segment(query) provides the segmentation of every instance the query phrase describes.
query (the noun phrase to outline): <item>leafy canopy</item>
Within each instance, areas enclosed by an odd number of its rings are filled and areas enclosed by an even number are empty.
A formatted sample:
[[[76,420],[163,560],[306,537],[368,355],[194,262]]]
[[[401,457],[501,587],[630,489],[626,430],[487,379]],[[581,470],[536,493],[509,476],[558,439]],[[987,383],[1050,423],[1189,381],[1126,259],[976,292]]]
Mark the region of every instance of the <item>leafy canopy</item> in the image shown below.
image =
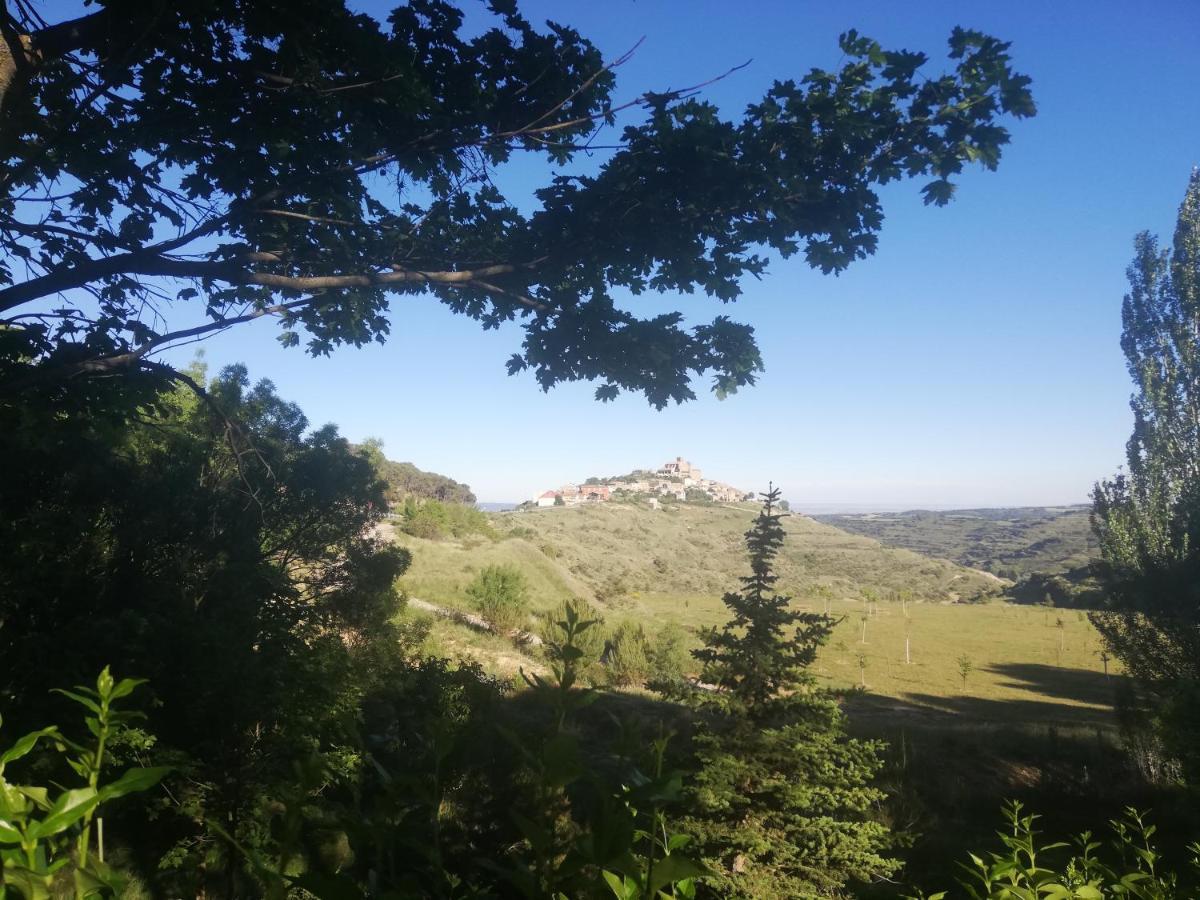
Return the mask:
[[[1029,78],[1012,70],[1007,43],[957,27],[949,38],[949,69],[937,75],[921,52],[890,51],[852,31],[841,37],[842,66],[776,81],[740,117],[728,118],[694,89],[617,93],[614,62],[568,25],[531,25],[512,0],[491,0],[489,26],[471,37],[461,10],[442,0],[411,0],[380,22],[333,0],[182,0],[172,3],[101,0],[78,20],[45,24],[21,4],[6,16],[0,86],[0,386],[10,391],[121,372],[173,375],[153,362],[161,350],[268,314],[279,318],[282,342],[316,353],[386,339],[390,297],[423,294],[490,329],[515,321],[524,329],[523,349],[508,361],[509,373],[530,369],[544,390],[565,381],[596,380],[598,398],[639,390],[657,407],[692,398],[691,378],[707,375],[719,394],[753,383],[763,365],[750,328],[723,315],[689,328],[680,313],[640,315],[636,294],[701,291],[725,303],[737,299],[743,278],[765,273],[768,254],[802,254],[812,267],[833,273],[874,252],[883,217],[878,188],[901,178],[920,178],[926,203],[947,203],[966,164],[995,168],[1009,136],[1004,120],[1034,115]],[[558,172],[530,195],[509,195],[493,178],[499,167],[523,157],[540,157]],[[572,165],[583,149],[603,154],[598,170]]]

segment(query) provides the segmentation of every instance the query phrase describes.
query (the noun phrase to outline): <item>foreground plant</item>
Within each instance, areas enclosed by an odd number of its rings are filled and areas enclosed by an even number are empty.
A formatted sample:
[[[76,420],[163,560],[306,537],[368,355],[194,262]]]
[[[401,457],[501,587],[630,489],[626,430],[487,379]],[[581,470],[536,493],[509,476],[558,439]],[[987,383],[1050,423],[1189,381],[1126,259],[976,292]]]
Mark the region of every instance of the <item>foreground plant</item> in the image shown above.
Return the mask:
[[[1102,843],[1094,840],[1090,831],[1081,832],[1072,842],[1041,843],[1035,825],[1039,815],[1023,813],[1023,804],[1012,800],[1002,811],[1009,828],[998,834],[1005,850],[987,853],[986,858],[971,853],[971,866],[962,865],[968,876],[962,882],[966,897],[976,900],[1096,900],[1109,897],[1139,898],[1143,900],[1173,900],[1178,897],[1191,896],[1175,873],[1162,871],[1162,857],[1152,842],[1157,827],[1147,823],[1145,814],[1129,807],[1121,817],[1110,822],[1113,836],[1109,843],[1111,860],[1101,858]],[[1066,859],[1050,866],[1047,857],[1068,846],[1075,848]],[[907,900],[942,900],[953,895],[944,891],[928,895],[919,894]],[[1200,843],[1190,844],[1193,868],[1200,870]]]
[[[102,838],[98,836],[95,854],[92,849],[92,827],[102,803],[151,788],[169,771],[166,767],[132,767],[112,783],[101,784],[109,742],[126,723],[140,716],[138,712],[114,710],[113,703],[128,696],[144,681],[135,679],[114,680],[107,666],[96,680],[95,689],[80,685],[71,690],[57,691],[86,709],[84,722],[95,742],[86,746],[67,739],[55,725],[24,735],[0,755],[0,889],[0,898],[7,898],[10,888],[18,896],[33,900],[62,895],[63,880],[70,871],[75,898],[109,896],[119,892],[126,880],[105,864]],[[83,782],[82,786],[61,789],[12,783],[6,776],[6,766],[30,754],[42,742],[68,754],[66,761]]]
[[[541,740],[529,741],[509,732],[507,736],[521,754],[531,778],[531,814],[512,813],[525,843],[505,872],[506,880],[526,897],[616,897],[620,900],[653,900],[660,897],[695,897],[697,879],[710,874],[706,867],[683,852],[692,838],[670,829],[665,809],[683,798],[683,776],[664,766],[669,737],[662,734],[650,744],[649,767],[618,753],[616,772],[601,770],[584,750],[573,723],[573,716],[601,696],[592,688],[579,688],[579,667],[585,656],[579,645],[597,621],[581,619],[578,608],[568,603],[549,648],[552,676],[526,675],[529,686],[552,715],[552,727]]]

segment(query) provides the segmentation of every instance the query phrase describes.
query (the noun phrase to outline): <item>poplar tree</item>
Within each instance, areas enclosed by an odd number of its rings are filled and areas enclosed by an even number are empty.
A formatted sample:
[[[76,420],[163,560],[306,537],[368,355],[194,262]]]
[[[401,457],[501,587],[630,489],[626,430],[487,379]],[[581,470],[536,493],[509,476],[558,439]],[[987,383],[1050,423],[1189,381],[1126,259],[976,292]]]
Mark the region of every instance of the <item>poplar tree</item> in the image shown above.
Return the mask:
[[[740,591],[726,594],[723,600],[733,616],[723,628],[708,631],[695,655],[704,665],[702,681],[718,686],[716,691],[698,692],[693,698],[702,724],[693,743],[699,767],[690,784],[685,823],[715,875],[698,886],[700,892],[723,897],[783,898],[837,895],[849,882],[891,873],[898,864],[883,855],[889,839],[886,827],[871,819],[871,811],[884,795],[870,783],[880,768],[879,744],[848,739],[842,713],[830,693],[817,688],[808,669],[837,622],[826,615],[793,611],[789,597],[775,593],[774,561],[786,536],[775,510],[779,491],[772,488],[764,496],[763,509],[745,536],[751,570]]]
[[[1135,259],[1128,270],[1130,289],[1124,300],[1122,345],[1135,388],[1131,401],[1135,427],[1127,446],[1127,471],[1095,486],[1091,520],[1099,538],[1102,560],[1098,570],[1107,592],[1106,607],[1091,616],[1111,651],[1151,696],[1165,737],[1195,775],[1200,769],[1200,755],[1196,750],[1196,714],[1200,709],[1200,658],[1200,172],[1193,172],[1179,212],[1172,247],[1166,251],[1150,233],[1137,235]]]

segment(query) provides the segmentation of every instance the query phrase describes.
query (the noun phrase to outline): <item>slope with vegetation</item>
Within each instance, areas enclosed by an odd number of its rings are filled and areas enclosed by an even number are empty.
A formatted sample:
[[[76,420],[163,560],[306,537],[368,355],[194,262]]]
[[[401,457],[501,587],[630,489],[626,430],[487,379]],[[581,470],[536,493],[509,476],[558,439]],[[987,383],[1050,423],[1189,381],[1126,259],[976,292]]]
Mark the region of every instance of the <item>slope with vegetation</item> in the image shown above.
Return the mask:
[[[1091,530],[1088,506],[969,509],[942,511],[915,510],[895,513],[829,514],[812,516],[817,520],[854,533],[871,537],[888,546],[902,547],[932,556],[952,560],[962,565],[985,570],[1014,581],[1034,573],[1061,574],[1086,566],[1095,558],[1098,546]]]
[[[500,542],[476,541],[422,547],[403,583],[412,595],[454,605],[477,566],[512,561],[529,573],[534,607],[548,608],[568,593],[665,621],[679,616],[686,603],[694,620],[719,614],[715,601],[739,567],[742,536],[754,517],[754,506],[703,506],[683,504],[656,510],[637,503],[613,503],[562,510],[537,510],[498,514],[491,518]],[[934,560],[909,551],[884,548],[880,543],[793,515],[782,519],[789,538],[775,563],[779,578],[803,602],[819,605],[816,589],[828,589],[835,597],[861,599],[866,592],[884,596],[904,590],[926,601],[971,600],[995,594],[1000,584],[996,578],[943,560]],[[413,548],[411,540],[400,536],[401,544]]]
[[[410,462],[399,462],[388,459],[383,452],[383,442],[377,439],[369,439],[354,448],[369,460],[386,486],[385,497],[390,508],[398,507],[410,498],[417,500],[434,500],[445,503],[474,504],[476,499],[469,486],[437,473],[423,471]]]

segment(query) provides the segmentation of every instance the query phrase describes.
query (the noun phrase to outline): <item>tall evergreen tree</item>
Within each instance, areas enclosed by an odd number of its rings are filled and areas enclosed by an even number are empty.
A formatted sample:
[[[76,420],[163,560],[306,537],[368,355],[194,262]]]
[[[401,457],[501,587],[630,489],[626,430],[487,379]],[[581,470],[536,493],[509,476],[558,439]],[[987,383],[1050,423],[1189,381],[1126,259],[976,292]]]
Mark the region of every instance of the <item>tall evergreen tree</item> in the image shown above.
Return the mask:
[[[712,629],[704,635],[705,646],[693,653],[705,665],[704,680],[727,689],[735,700],[748,711],[761,711],[782,691],[794,691],[808,682],[807,667],[813,660],[819,646],[827,640],[834,623],[828,616],[791,610],[791,597],[773,593],[777,577],[773,571],[774,561],[784,541],[785,533],[777,512],[780,490],[772,487],[763,496],[763,507],[752,528],[745,535],[751,573],[742,578],[743,590],[725,594],[722,600],[734,616],[721,630]]]
[[[1200,772],[1200,757],[1194,747],[1196,711],[1200,680],[1200,172],[1193,172],[1180,210],[1171,251],[1161,250],[1155,237],[1145,232],[1136,237],[1136,255],[1128,271],[1130,290],[1124,299],[1122,345],[1136,389],[1131,401],[1135,425],[1127,447],[1128,471],[1095,487],[1092,520],[1100,542],[1102,562],[1099,568],[1108,596],[1106,608],[1092,616],[1110,648],[1157,701],[1153,705],[1168,725],[1164,734],[1196,772]]]
[[[699,769],[690,783],[686,826],[715,874],[699,886],[708,896],[758,898],[840,896],[848,883],[892,872],[897,863],[882,855],[889,839],[887,829],[870,816],[884,795],[870,784],[880,767],[879,744],[848,739],[839,706],[828,692],[817,689],[807,669],[836,623],[826,615],[792,611],[790,598],[776,593],[773,564],[786,535],[775,509],[780,491],[771,488],[764,496],[763,509],[745,538],[752,572],[743,579],[743,589],[723,597],[733,616],[723,629],[709,631],[696,657],[705,663],[703,679],[718,686],[718,691],[697,693],[693,698],[702,724],[693,743]]]

